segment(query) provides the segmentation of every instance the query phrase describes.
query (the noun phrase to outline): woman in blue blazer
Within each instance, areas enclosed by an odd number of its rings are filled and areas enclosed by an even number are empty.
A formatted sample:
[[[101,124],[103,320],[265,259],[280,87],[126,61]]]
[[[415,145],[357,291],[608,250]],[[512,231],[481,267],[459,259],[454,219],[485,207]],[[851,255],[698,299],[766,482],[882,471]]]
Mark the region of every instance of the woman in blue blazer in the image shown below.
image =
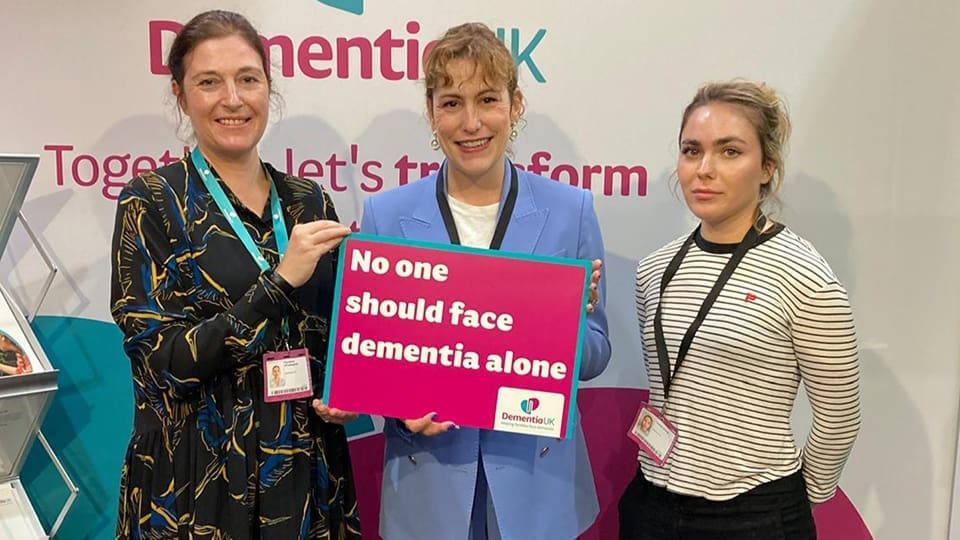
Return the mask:
[[[517,69],[510,54],[490,29],[481,24],[467,24],[449,29],[425,61],[426,104],[434,135],[432,146],[443,151],[446,159],[438,173],[366,200],[362,217],[361,232],[439,243],[455,242],[470,246],[594,261],[580,380],[588,380],[602,373],[610,358],[600,266],[604,248],[590,192],[518,170],[505,156],[509,141],[516,137],[515,127],[523,112],[523,98],[517,87]],[[599,511],[594,483],[579,420],[574,439],[567,440],[465,428],[461,429],[449,422],[436,422],[431,412],[420,419],[387,421],[384,430],[386,441],[380,532],[385,540],[494,540],[573,539],[591,525]]]

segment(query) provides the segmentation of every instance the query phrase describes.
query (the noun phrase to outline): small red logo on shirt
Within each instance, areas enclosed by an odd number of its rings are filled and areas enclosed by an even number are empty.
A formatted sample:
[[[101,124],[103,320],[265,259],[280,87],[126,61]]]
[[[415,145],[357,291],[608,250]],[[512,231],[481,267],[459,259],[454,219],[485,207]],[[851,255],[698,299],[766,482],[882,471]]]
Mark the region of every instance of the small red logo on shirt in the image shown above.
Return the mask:
[[[747,293],[745,297],[745,302],[749,302],[753,301],[757,299],[756,295],[752,293]]]

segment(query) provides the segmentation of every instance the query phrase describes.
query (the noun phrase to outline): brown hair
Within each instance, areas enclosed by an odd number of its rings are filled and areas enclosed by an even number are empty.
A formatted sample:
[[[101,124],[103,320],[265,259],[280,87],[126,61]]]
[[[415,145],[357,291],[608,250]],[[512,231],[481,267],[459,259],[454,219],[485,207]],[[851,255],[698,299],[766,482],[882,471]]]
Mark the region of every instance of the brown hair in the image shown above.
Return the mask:
[[[785,170],[785,154],[791,128],[791,124],[785,103],[773,88],[762,82],[735,79],[730,81],[710,82],[702,85],[684,111],[680,129],[681,135],[689,117],[696,108],[716,102],[734,105],[741,109],[754,127],[761,146],[763,167],[773,167],[773,173],[769,182],[760,187],[760,206],[771,206],[777,211],[782,205],[778,195],[782,186]]]
[[[244,16],[233,12],[221,10],[210,10],[194,16],[181,30],[176,36],[168,54],[167,63],[174,81],[182,88],[185,71],[185,57],[204,41],[236,35],[240,36],[260,57],[263,70],[272,89],[272,81],[266,53],[257,31]]]
[[[222,38],[236,35],[242,38],[259,56],[268,85],[272,109],[279,113],[282,109],[283,100],[273,86],[270,67],[267,57],[267,53],[257,31],[246,17],[238,13],[222,10],[210,10],[197,15],[185,24],[175,38],[168,53],[167,63],[172,79],[179,91],[175,98],[177,105],[173,108],[177,119],[177,132],[185,140],[193,139],[189,130],[189,121],[185,126],[180,105],[183,94],[183,80],[186,68],[185,63],[186,56],[206,40]]]
[[[487,83],[496,86],[502,84],[506,87],[512,105],[518,86],[518,70],[511,54],[490,28],[481,23],[465,23],[448,29],[430,51],[424,63],[424,82],[427,100],[432,101],[435,90],[454,83],[447,69],[450,62],[456,59],[468,59],[473,61]]]

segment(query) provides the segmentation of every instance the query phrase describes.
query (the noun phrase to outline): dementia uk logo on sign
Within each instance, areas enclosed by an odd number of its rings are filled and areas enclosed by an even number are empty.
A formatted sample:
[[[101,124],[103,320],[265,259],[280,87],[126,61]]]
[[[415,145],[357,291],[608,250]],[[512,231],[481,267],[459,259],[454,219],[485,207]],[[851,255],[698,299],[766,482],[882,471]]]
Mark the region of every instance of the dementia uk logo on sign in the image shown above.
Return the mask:
[[[539,407],[539,400],[535,398],[529,398],[521,401],[521,410],[526,413],[530,414]]]
[[[531,392],[530,389],[505,387],[501,387],[498,391],[494,429],[502,431],[556,437],[560,437],[561,423],[567,402],[562,394],[542,391]],[[519,403],[519,412],[514,408]]]

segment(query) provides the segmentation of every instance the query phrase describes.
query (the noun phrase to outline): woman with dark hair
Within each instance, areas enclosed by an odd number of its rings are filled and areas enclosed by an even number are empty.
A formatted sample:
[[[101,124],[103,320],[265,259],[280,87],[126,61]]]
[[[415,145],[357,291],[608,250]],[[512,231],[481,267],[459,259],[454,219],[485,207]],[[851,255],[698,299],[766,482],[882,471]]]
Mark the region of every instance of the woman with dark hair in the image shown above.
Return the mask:
[[[223,10],[200,13],[184,26],[170,49],[171,90],[180,112],[188,118],[198,144],[180,161],[130,180],[119,198],[113,244],[112,315],[124,334],[124,348],[131,361],[135,401],[134,428],[122,472],[117,539],[192,538],[229,539],[360,539],[358,516],[344,424],[350,416],[313,413],[313,382],[322,380],[338,244],[350,229],[339,224],[330,197],[312,181],[285,175],[260,159],[257,147],[268,121],[272,88],[269,66],[257,32],[244,17]],[[267,392],[264,365],[282,358],[288,389]]]

